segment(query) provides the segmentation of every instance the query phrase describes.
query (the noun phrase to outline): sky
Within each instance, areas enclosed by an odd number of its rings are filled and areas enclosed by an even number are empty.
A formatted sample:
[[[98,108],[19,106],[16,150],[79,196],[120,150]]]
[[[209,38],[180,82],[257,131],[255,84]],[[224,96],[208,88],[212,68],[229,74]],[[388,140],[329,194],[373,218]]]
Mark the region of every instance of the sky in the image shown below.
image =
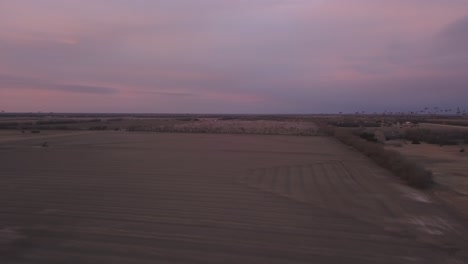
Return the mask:
[[[0,110],[7,112],[108,112],[157,113],[328,113],[364,111],[407,111],[430,107],[459,107],[468,109],[468,0],[0,0]]]

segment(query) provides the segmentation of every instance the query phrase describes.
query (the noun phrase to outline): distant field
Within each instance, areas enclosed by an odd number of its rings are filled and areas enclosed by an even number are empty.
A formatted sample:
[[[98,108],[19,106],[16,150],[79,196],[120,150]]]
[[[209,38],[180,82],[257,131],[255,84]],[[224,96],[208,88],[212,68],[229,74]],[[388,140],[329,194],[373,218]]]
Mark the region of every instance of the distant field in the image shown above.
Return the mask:
[[[418,128],[437,129],[445,130],[447,129],[451,129],[468,131],[468,126],[451,125],[445,124],[440,124],[424,123],[420,123],[422,124],[418,124]]]
[[[67,117],[56,118],[44,117],[32,119],[4,117],[0,118],[0,129],[7,130],[18,130],[28,132],[32,130],[119,130],[143,132],[165,132],[188,133],[205,133],[228,134],[258,134],[281,135],[317,135],[318,129],[314,122],[303,118],[268,117],[258,118],[247,116],[240,118],[226,116],[224,117],[201,117],[191,116],[175,118],[173,117],[127,117],[123,116],[114,118],[104,117],[87,118]]]
[[[462,219],[429,194],[405,186],[359,153],[328,137],[315,137],[146,133],[109,131],[65,134],[57,131],[46,134],[21,136],[0,132],[0,263],[463,263],[468,259],[466,226]],[[46,140],[50,147],[39,147]]]
[[[28,133],[21,133],[16,130],[4,130],[0,132],[0,143],[11,142],[26,140],[42,140],[46,141],[51,138],[61,137],[73,135],[78,135],[90,133],[94,133],[89,131],[60,131],[60,132],[49,130],[42,131],[38,134]]]

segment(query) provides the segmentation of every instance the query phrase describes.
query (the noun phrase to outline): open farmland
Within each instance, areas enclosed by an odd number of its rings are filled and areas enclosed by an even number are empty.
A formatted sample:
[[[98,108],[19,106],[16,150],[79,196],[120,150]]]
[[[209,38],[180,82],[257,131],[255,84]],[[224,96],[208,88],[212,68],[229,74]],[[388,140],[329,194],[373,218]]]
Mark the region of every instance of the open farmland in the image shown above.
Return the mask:
[[[104,131],[52,132],[24,135],[9,131],[0,133],[0,154],[1,166],[0,189],[0,262],[5,263],[464,263],[468,260],[466,223],[443,203],[429,194],[407,187],[359,153],[331,138],[318,137],[239,135],[177,134]],[[46,140],[49,147],[40,147]]]
[[[236,134],[303,135],[317,135],[318,129],[308,116],[255,116],[245,115],[241,116],[223,115],[218,116],[202,115],[182,115],[178,116],[166,115],[120,116],[112,115],[94,115],[82,117],[77,117],[71,113],[63,116],[33,115],[35,116],[22,115],[10,117],[0,115],[0,130],[20,130],[26,132],[29,130],[113,130],[117,131],[122,130],[128,131],[151,132],[201,133]]]

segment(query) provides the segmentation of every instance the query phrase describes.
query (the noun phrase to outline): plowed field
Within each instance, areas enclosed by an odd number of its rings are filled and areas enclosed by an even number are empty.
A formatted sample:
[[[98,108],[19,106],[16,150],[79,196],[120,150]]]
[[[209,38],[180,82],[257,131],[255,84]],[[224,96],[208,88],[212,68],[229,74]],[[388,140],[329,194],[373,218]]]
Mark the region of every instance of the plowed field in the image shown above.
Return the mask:
[[[321,137],[135,133],[121,132],[92,132],[79,134],[37,135],[24,138],[8,134],[0,134],[0,227],[0,263],[280,263],[464,263],[468,261],[467,225],[460,216],[429,194],[409,188],[365,157],[331,138]],[[49,147],[40,146],[46,140]]]

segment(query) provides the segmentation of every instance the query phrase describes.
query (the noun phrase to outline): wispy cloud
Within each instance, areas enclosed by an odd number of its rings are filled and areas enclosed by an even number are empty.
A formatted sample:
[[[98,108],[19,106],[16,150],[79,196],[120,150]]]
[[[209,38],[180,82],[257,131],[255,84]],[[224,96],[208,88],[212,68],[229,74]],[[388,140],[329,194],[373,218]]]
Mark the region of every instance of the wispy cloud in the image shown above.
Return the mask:
[[[303,112],[352,111],[358,106],[373,108],[388,104],[402,108],[402,98],[410,98],[407,104],[461,103],[464,86],[468,88],[468,81],[464,76],[468,69],[468,1],[452,0],[353,0],[326,0],[161,0],[149,1],[41,0],[33,1],[1,0],[0,5],[0,72],[5,72],[0,77],[1,102],[12,95],[6,89],[47,91],[69,103],[58,104],[59,100],[50,103],[50,107],[68,107],[72,100],[85,100],[88,108],[116,111],[122,108],[128,111],[209,112],[229,111],[234,112]],[[14,106],[17,111],[30,106],[19,101]],[[17,93],[15,98],[32,97],[34,93]],[[105,97],[97,95],[106,95],[107,100],[90,100],[91,96],[101,99]]]
[[[446,52],[451,53],[455,53],[468,55],[468,15],[447,25],[436,37],[438,47]]]
[[[111,87],[98,86],[90,85],[68,84],[55,83],[51,81],[37,79],[17,76],[8,75],[4,75],[0,74],[0,89],[13,89],[50,90],[63,92],[70,93],[79,93],[102,94],[113,94],[118,93],[119,90]]]

